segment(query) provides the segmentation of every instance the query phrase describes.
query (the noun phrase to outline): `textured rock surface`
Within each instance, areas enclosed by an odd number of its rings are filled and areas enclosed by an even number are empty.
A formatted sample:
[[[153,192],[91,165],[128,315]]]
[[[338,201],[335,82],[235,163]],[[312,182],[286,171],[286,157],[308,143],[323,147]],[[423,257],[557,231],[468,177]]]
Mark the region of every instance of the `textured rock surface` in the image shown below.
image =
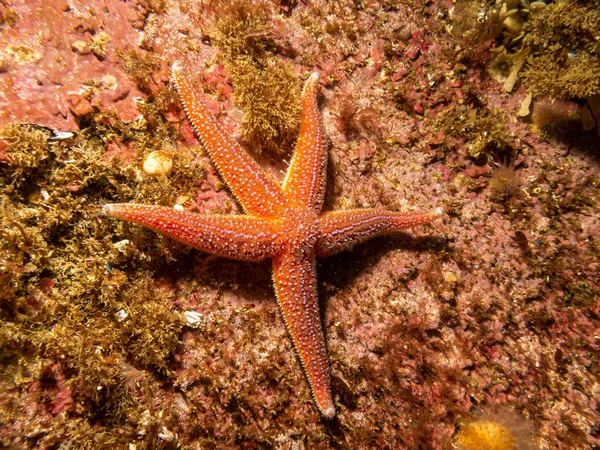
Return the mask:
[[[267,265],[232,262],[188,250],[155,234],[97,217],[101,203],[123,201],[166,204],[208,213],[236,213],[240,210],[198,145],[167,82],[171,62],[182,60],[227,130],[235,134],[245,113],[235,108],[234,87],[221,62],[214,29],[219,1],[16,1],[0,4],[0,122],[32,122],[62,131],[82,131],[75,142],[51,143],[21,155],[5,130],[0,146],[3,204],[11,205],[2,222],[2,364],[0,411],[0,443],[19,448],[53,447],[65,442],[95,448],[257,447],[274,448],[451,448],[461,424],[500,406],[493,418],[523,416],[541,449],[586,449],[598,444],[599,221],[600,189],[597,131],[582,132],[569,120],[570,131],[543,137],[518,113],[528,89],[518,81],[511,94],[487,74],[493,39],[470,46],[450,32],[452,2],[435,0],[414,6],[392,2],[283,2],[263,3],[268,30],[263,51],[291,64],[301,80],[313,71],[321,72],[321,109],[331,146],[326,209],[382,206],[399,210],[445,207],[449,217],[431,226],[373,242],[319,262],[319,288],[338,415],[331,423],[320,419],[274,301]],[[498,163],[511,163],[521,185],[512,198],[494,196],[487,187]],[[141,170],[144,155],[166,148],[174,157],[173,174],[167,179],[146,177]],[[279,179],[287,158],[263,153],[256,159]],[[139,74],[145,60],[151,69]],[[580,110],[581,98],[569,110]]]

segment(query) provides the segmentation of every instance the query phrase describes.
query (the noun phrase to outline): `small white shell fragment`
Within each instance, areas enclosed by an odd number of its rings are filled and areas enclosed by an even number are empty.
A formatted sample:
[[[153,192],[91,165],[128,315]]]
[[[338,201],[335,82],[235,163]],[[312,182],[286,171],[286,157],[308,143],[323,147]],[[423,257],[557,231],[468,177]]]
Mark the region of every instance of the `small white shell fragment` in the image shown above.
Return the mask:
[[[160,150],[151,152],[145,157],[142,168],[147,175],[155,177],[162,176],[168,176],[172,173],[173,167],[173,159],[170,154]]]
[[[131,244],[131,241],[127,239],[125,239],[113,244],[116,249],[122,252],[124,251],[127,246]]]
[[[166,442],[172,442],[177,440],[177,435],[169,430],[164,426],[163,426],[160,433],[158,435],[159,439],[160,439]]]
[[[184,311],[183,314],[186,323],[189,327],[194,328],[198,328],[202,326],[204,322],[204,316],[201,314],[197,312],[193,311]]]
[[[128,316],[128,313],[123,309],[122,309],[115,313],[116,320],[119,322],[120,322],[124,321]]]
[[[74,137],[74,133],[70,132],[54,132],[54,135],[47,140],[52,141],[58,141],[70,139]]]

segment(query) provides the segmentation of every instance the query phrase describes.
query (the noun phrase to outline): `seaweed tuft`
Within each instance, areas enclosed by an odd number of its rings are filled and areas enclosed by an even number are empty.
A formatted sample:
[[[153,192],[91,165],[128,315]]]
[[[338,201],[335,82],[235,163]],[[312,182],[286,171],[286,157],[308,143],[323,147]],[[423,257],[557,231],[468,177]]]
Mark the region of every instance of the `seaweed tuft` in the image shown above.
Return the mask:
[[[233,101],[244,113],[241,122],[241,138],[256,152],[267,151],[277,153],[286,153],[290,151],[298,131],[300,120],[300,87],[293,66],[274,55],[279,50],[275,44],[269,8],[259,3],[244,1],[227,3],[223,9],[223,14],[215,20],[210,32],[211,40],[220,51],[218,59],[224,66],[231,78],[234,89]]]
[[[529,64],[522,74],[524,81],[534,96],[550,97],[558,99],[585,98],[600,94],[600,56],[593,57],[582,52],[572,54],[562,51],[558,53],[552,52],[540,54],[530,59]]]
[[[436,120],[436,128],[451,136],[462,139],[467,142],[467,156],[475,160],[483,160],[504,159],[513,153],[514,139],[511,135],[506,124],[506,115],[499,109],[489,109],[484,107],[477,109],[466,110],[460,106],[453,106],[443,111]]]
[[[49,130],[34,125],[10,123],[0,126],[0,138],[4,140],[7,144],[3,152],[4,157],[10,168],[2,171],[6,174],[10,173],[11,185],[16,188],[21,187],[37,176],[46,169],[49,163],[49,155],[46,149],[51,134]]]

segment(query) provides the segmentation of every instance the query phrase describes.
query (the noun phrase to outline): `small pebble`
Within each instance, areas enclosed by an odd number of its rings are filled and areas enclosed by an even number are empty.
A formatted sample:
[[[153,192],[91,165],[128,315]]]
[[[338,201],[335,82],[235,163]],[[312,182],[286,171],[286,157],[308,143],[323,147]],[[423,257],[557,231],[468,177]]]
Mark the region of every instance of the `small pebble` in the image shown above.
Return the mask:
[[[168,176],[172,173],[173,165],[172,156],[164,151],[153,151],[146,156],[143,163],[143,169],[146,174],[152,176],[156,177],[161,176]]]
[[[80,55],[85,55],[90,53],[90,49],[88,44],[84,41],[80,40],[76,40],[71,43],[71,49],[77,53],[82,54]]]

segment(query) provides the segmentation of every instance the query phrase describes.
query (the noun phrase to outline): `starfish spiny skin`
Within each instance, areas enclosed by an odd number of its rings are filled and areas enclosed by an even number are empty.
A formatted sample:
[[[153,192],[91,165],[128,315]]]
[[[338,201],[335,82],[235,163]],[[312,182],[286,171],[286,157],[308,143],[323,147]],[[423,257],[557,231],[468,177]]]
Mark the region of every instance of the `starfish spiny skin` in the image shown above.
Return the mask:
[[[378,209],[364,209],[321,213],[325,193],[327,157],[321,120],[317,102],[318,74],[314,73],[308,78],[302,93],[301,129],[295,152],[282,186],[266,173],[241,147],[225,134],[215,118],[209,112],[176,62],[173,67],[173,78],[188,118],[221,175],[245,210],[246,215],[202,215],[177,211],[171,208],[136,204],[111,204],[103,206],[103,212],[108,216],[136,223],[164,234],[203,251],[238,260],[257,261],[271,257],[273,264],[273,280],[276,296],[285,322],[319,410],[327,418],[333,418],[336,412],[331,392],[329,367],[317,296],[316,257],[333,255],[374,237],[430,222],[442,214],[441,209],[432,212],[406,214]]]

